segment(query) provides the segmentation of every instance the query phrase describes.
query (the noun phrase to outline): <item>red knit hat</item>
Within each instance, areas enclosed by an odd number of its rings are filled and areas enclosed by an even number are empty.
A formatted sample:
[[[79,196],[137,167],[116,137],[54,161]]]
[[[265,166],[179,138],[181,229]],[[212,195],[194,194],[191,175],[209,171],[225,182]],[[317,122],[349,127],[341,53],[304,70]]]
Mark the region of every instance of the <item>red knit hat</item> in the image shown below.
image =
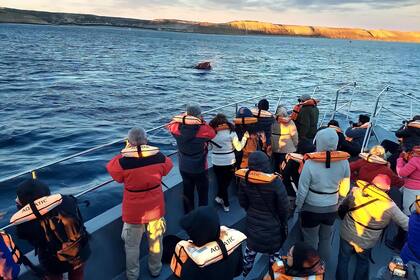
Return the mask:
[[[389,191],[391,186],[391,178],[387,175],[383,174],[379,174],[372,180],[372,184],[373,184],[377,187],[385,191]]]

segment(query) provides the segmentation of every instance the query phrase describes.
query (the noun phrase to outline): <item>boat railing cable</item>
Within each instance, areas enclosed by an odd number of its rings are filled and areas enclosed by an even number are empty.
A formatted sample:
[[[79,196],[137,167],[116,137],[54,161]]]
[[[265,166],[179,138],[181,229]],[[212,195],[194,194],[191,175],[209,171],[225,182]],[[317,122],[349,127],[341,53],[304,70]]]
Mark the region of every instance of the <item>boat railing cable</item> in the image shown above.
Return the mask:
[[[74,158],[79,157],[98,150],[120,143],[125,141],[125,139],[119,139],[104,144],[93,147],[71,155],[67,156],[63,158],[57,159],[46,163],[32,168],[4,178],[0,179],[0,183],[17,178],[24,175],[29,174],[34,171],[37,171],[44,168],[60,163],[70,160]],[[236,108],[238,104],[253,100],[267,96],[267,94],[256,96],[238,101],[230,103],[208,110],[203,112],[203,115],[211,113],[227,107],[236,106]],[[164,124],[159,126],[146,130],[147,134],[163,128],[168,124]]]

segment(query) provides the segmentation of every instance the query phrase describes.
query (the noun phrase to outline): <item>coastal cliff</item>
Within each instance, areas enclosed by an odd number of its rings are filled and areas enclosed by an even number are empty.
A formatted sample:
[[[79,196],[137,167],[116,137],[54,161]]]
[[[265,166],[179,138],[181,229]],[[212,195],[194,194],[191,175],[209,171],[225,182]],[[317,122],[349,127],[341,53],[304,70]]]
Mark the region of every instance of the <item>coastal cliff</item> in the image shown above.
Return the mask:
[[[182,32],[216,34],[249,35],[269,35],[290,36],[313,37],[319,37],[335,39],[362,40],[371,40],[420,43],[420,32],[410,32],[379,30],[370,30],[355,28],[340,28],[309,26],[286,25],[252,21],[236,21],[225,23],[215,23],[197,22],[177,20],[146,20],[101,16],[83,14],[61,13],[22,10],[6,8],[0,8],[0,23],[46,24],[65,25],[93,25],[123,27]]]

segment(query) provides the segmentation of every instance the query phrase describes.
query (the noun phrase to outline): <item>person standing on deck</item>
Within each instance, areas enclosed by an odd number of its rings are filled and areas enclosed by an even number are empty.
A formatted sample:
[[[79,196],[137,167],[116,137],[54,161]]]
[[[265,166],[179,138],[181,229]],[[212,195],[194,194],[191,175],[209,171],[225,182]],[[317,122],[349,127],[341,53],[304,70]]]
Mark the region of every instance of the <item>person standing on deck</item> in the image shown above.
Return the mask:
[[[397,174],[404,179],[403,196],[403,212],[407,215],[411,214],[410,206],[416,201],[416,196],[420,195],[420,145],[415,147],[409,152],[405,152],[401,153],[400,157],[397,161]]]
[[[139,278],[139,256],[140,244],[144,233],[146,232],[149,245],[149,252],[148,261],[149,271],[152,276],[156,277],[160,274],[162,267],[162,240],[166,226],[164,218],[165,213],[164,196],[161,186],[162,177],[166,176],[169,173],[173,166],[172,160],[161,153],[158,148],[147,145],[147,136],[145,130],[141,128],[132,128],[128,134],[128,141],[125,148],[107,164],[106,168],[114,180],[120,183],[124,183],[124,188],[122,208],[122,218],[124,223],[121,236],[125,244],[126,262],[126,275],[128,280],[134,280]]]
[[[336,151],[338,143],[338,137],[335,129],[330,128],[326,128],[319,131],[315,136],[316,152],[305,155],[305,163],[299,181],[296,203],[297,211],[300,212],[302,230],[304,241],[319,251],[321,258],[328,262],[330,255],[331,245],[331,234],[336,217],[340,198],[345,198],[350,188],[350,171],[348,159],[350,155],[344,152]]]
[[[342,280],[353,279],[357,280],[362,279],[369,279],[369,267],[371,251],[381,237],[383,231],[392,220],[407,231],[408,225],[408,218],[397,206],[388,195],[390,188],[391,178],[387,175],[379,174],[371,182],[357,181],[351,192],[342,203],[339,210],[339,216],[343,219],[340,230],[340,245],[336,275],[336,279]],[[352,255],[356,255],[356,270],[354,276],[349,278],[349,265]]]
[[[271,142],[272,124],[275,123],[275,119],[273,114],[267,110],[269,110],[269,101],[266,99],[261,99],[258,103],[256,108],[253,108],[251,111],[254,117],[256,117],[258,121],[257,122],[256,126],[258,127],[258,130],[263,131],[265,135],[266,142],[267,148],[267,154],[270,155],[271,153]]]
[[[184,206],[184,212],[188,213],[194,209],[194,191],[197,187],[199,203],[198,201],[199,206],[206,206],[208,203],[208,195],[209,183],[207,162],[208,146],[208,142],[216,136],[214,129],[207,124],[202,119],[200,106],[196,104],[187,105],[186,113],[180,121],[174,119],[166,126],[177,142],[179,161],[179,167],[183,182]],[[195,118],[198,122],[194,122]],[[187,121],[192,119],[192,122]]]
[[[246,131],[240,142],[234,129],[234,125],[228,121],[224,114],[217,114],[214,119],[211,120],[209,124],[216,132],[216,137],[211,141],[213,170],[216,176],[217,183],[218,187],[217,196],[215,197],[215,201],[222,206],[225,212],[229,212],[229,203],[228,188],[231,183],[234,173],[236,160],[234,151],[241,151],[246,144],[250,134]]]
[[[317,132],[318,121],[319,117],[319,110],[317,106],[318,101],[312,98],[307,94],[303,94],[298,100],[299,102],[294,108],[292,113],[290,117],[295,123],[297,128],[299,139],[307,139],[312,140]]]

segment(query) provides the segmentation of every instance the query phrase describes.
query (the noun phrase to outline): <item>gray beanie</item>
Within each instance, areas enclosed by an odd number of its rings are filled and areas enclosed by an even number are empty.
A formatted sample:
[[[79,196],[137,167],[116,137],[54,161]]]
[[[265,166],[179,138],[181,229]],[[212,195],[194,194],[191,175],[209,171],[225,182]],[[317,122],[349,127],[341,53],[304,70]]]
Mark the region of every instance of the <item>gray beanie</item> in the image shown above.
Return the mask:
[[[301,95],[299,99],[302,101],[306,101],[312,98],[311,97],[309,94],[304,94],[302,95]]]
[[[188,115],[196,117],[201,117],[201,108],[198,104],[194,103],[190,103],[192,104],[188,104],[186,110]]]
[[[132,145],[136,146],[143,145],[147,144],[147,135],[146,131],[142,128],[138,127],[133,127],[135,128],[130,129],[128,133],[128,142]]]

